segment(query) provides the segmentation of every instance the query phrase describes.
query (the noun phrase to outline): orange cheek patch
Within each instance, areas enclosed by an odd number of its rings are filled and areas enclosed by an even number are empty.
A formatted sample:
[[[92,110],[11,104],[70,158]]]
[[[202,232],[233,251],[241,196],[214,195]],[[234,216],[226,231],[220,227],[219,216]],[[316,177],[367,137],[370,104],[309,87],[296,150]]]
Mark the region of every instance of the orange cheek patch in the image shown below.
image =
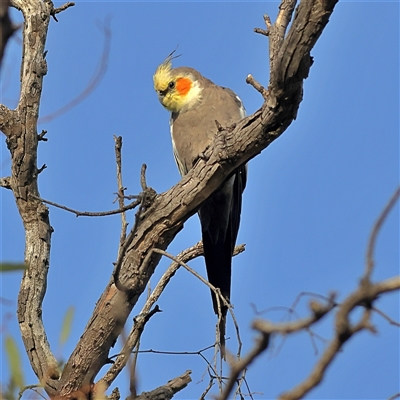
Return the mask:
[[[180,78],[177,80],[176,87],[176,88],[180,95],[186,95],[189,91],[191,87],[192,83],[190,79],[186,78]]]

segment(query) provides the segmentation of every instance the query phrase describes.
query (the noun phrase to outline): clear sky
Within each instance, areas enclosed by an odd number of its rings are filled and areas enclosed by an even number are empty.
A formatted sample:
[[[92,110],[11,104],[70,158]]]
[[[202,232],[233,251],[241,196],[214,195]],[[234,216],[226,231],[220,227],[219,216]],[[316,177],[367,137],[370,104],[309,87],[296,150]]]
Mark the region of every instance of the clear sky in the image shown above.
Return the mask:
[[[399,3],[344,1],[338,3],[327,27],[311,53],[315,60],[304,86],[304,97],[296,120],[278,140],[250,162],[238,243],[246,243],[246,251],[233,262],[232,302],[241,330],[244,354],[251,348],[255,335],[249,326],[255,315],[251,302],[260,310],[275,307],[290,307],[302,291],[325,295],[334,290],[341,301],[356,287],[364,268],[366,244],[371,227],[399,182]],[[262,84],[268,85],[268,39],[252,32],[254,27],[263,27],[263,13],[275,18],[279,2],[95,2],[78,0],[76,6],[57,16],[60,22],[51,21],[47,44],[48,73],[45,79],[40,116],[48,116],[79,94],[97,70],[104,40],[98,26],[111,17],[111,51],[105,78],[79,106],[52,121],[41,124],[49,140],[39,145],[39,165],[48,165],[39,180],[41,197],[84,211],[113,210],[116,188],[113,134],[123,136],[123,179],[130,194],[139,193],[140,164],[148,164],[147,183],[160,193],[180,181],[170,145],[168,114],[160,105],[152,85],[152,75],[158,64],[179,44],[176,66],[192,66],[216,83],[233,89],[241,98],[250,114],[262,105],[262,97],[244,81],[249,72]],[[120,217],[82,218],[50,206],[50,220],[54,228],[48,288],[43,307],[43,318],[55,356],[66,359],[74,347],[113,269],[119,239]],[[386,399],[399,391],[399,330],[376,314],[372,315],[379,334],[362,333],[351,339],[335,360],[322,384],[306,398],[313,399]],[[154,316],[146,327],[140,348],[168,351],[196,351],[215,342],[215,319],[208,289],[185,270],[178,271],[158,303],[163,312]],[[308,334],[297,334],[280,346],[280,340],[247,371],[248,384],[256,399],[270,399],[299,383],[310,371],[317,358]],[[138,392],[155,388],[191,368],[193,382],[175,398],[197,399],[207,386],[206,364],[200,357],[144,354],[138,359]],[[398,205],[386,222],[378,239],[373,279],[383,279],[399,274],[399,209]],[[1,195],[1,260],[23,260],[24,240],[22,225],[10,191],[2,190]],[[9,45],[3,67],[0,100],[11,108],[17,103],[21,42],[16,37]],[[2,275],[2,298],[13,301],[2,305],[2,333],[19,334],[15,312],[20,273]],[[175,255],[201,239],[198,218],[194,215],[167,250]],[[71,337],[63,349],[57,344],[63,316],[70,305],[76,310]],[[382,297],[375,305],[393,318],[399,320],[399,293]],[[314,331],[327,340],[332,336],[332,317],[317,326]],[[8,150],[2,145],[1,176],[9,175],[10,163]],[[228,321],[228,348],[235,352],[237,347],[232,321]],[[262,314],[275,322],[288,317],[285,310]],[[128,373],[122,373],[116,382],[127,396]],[[163,259],[151,281],[152,286],[170,263]],[[27,384],[37,382],[24,355]],[[204,260],[199,259],[189,265],[205,275]],[[307,316],[307,299],[302,300],[296,310],[302,316]],[[7,380],[7,368],[3,356],[1,381]],[[140,309],[136,307],[128,321],[127,330]],[[326,342],[316,340],[320,355]],[[132,227],[134,214],[127,215]]]

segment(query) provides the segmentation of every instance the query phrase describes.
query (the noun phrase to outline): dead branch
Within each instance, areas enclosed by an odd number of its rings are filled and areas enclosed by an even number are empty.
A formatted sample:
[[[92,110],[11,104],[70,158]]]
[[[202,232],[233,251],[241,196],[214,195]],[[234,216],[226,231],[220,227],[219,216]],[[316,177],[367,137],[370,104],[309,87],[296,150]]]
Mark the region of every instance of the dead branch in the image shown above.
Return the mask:
[[[351,324],[349,320],[349,315],[355,308],[364,303],[366,299],[373,301],[381,294],[400,289],[400,277],[396,277],[376,284],[366,293],[365,288],[361,285],[351,294],[347,297],[338,309],[335,320],[335,335],[315,365],[309,376],[300,384],[291,390],[282,394],[279,398],[281,400],[293,400],[302,398],[321,382],[328,367],[339,353],[344,343],[354,335],[362,330],[373,330],[370,320],[370,309],[365,309],[364,313],[359,322]]]
[[[203,247],[202,242],[198,242],[197,244],[185,250],[173,258],[173,262],[167,269],[158,282],[156,286],[143,307],[139,315],[134,318],[134,325],[124,343],[123,349],[103,378],[99,380],[96,384],[105,384],[108,388],[125,366],[129,357],[139,340],[144,330],[145,325],[149,319],[148,316],[152,308],[161,295],[171,279],[182,265],[186,265],[186,263],[198,257],[203,255]],[[244,251],[244,246],[235,246],[234,256]]]
[[[53,8],[51,15],[56,22],[58,22],[58,21],[55,15],[63,11],[64,11],[70,7],[75,6],[75,3],[73,2],[68,2],[57,8]]]
[[[63,210],[74,214],[78,217],[82,216],[93,217],[98,217],[107,216],[124,213],[125,212],[135,208],[141,204],[141,196],[137,194],[137,200],[126,206],[122,208],[113,210],[97,212],[82,211],[76,210],[66,206],[35,196],[31,195],[30,197],[34,198],[44,203]]]
[[[12,189],[11,184],[11,177],[3,177],[5,178],[0,178],[0,187],[2,187],[6,189]]]
[[[117,169],[117,179],[118,191],[117,196],[119,204],[119,208],[122,209],[125,207],[124,200],[124,193],[125,189],[123,185],[122,176],[122,137],[118,135],[118,137],[114,135],[115,146],[115,150]],[[126,213],[122,211],[121,216],[121,226],[120,241],[118,253],[119,254],[122,248],[122,246],[126,238],[127,227],[128,225],[126,218]]]
[[[302,330],[307,329],[310,327],[328,313],[334,308],[336,303],[334,301],[335,295],[332,295],[327,305],[322,305],[314,301],[310,302],[310,309],[312,313],[308,318],[302,319],[296,321],[277,324],[276,323],[272,323],[266,320],[255,320],[252,325],[253,328],[261,332],[269,335],[278,333],[282,335],[285,335]]]
[[[376,222],[371,232],[367,248],[366,257],[366,269],[365,274],[363,279],[367,280],[369,281],[373,270],[374,264],[374,251],[378,234],[380,231],[382,226],[388,215],[398,200],[400,196],[400,187],[398,187],[390,199],[379,217]]]
[[[172,398],[175,394],[186,387],[191,381],[191,376],[190,378],[191,371],[189,370],[182,375],[171,380],[165,385],[159,387],[149,392],[144,392],[138,396],[133,398],[134,397],[130,397],[126,400],[168,400]]]
[[[388,322],[388,323],[397,327],[400,327],[400,322],[397,321],[390,317],[385,313],[381,310],[375,307],[372,307],[372,310],[378,314]]]
[[[266,90],[264,86],[263,86],[258,82],[257,82],[251,74],[249,74],[246,79],[246,83],[250,84],[252,86],[263,96],[264,100],[267,100],[268,95],[268,91]]]
[[[25,228],[25,264],[29,266],[23,275],[18,298],[18,317],[22,338],[33,370],[41,382],[47,382],[46,391],[50,394],[56,393],[53,383],[60,377],[60,372],[55,358],[48,342],[41,315],[42,303],[46,288],[49,264],[51,235],[53,230],[50,224],[48,210],[44,204],[31,196],[40,197],[37,182],[38,171],[37,164],[37,148],[38,142],[37,125],[39,108],[43,79],[47,72],[45,57],[45,46],[48,26],[53,8],[52,3],[32,0],[12,0],[11,5],[22,11],[25,19],[23,34],[24,41],[21,74],[21,84],[19,101],[16,110],[10,110],[3,106],[0,110],[0,127],[5,134],[12,161],[10,185]]]

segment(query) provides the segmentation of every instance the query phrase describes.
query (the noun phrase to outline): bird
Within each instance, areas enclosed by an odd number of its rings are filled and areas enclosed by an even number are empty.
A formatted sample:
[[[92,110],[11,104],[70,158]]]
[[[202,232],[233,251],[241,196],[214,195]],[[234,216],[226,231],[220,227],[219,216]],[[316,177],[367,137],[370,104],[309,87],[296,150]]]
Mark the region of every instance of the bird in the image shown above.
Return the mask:
[[[217,130],[216,120],[223,127],[231,126],[245,117],[246,111],[240,98],[230,89],[215,84],[191,67],[172,67],[172,60],[178,57],[172,52],[157,68],[153,76],[154,88],[163,107],[170,112],[170,132],[174,157],[181,176],[186,175],[208,147],[213,145]],[[209,283],[219,290],[230,305],[231,285],[231,273],[232,257],[238,234],[242,204],[242,194],[246,186],[247,174],[247,163],[236,169],[218,189],[201,205],[198,211],[201,227],[204,256]],[[211,290],[213,308],[216,315],[220,315],[219,324],[219,341],[221,352],[225,359],[225,341],[226,319],[228,308],[221,300],[219,314],[217,298],[213,290]]]

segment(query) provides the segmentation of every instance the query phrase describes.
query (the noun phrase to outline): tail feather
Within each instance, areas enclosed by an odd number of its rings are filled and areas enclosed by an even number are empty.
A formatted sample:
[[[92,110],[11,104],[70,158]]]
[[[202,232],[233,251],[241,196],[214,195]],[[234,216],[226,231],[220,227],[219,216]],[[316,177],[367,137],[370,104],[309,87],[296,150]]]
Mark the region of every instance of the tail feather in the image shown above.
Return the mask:
[[[229,302],[231,291],[231,272],[232,256],[238,232],[240,219],[242,199],[242,195],[246,182],[246,165],[239,168],[233,176],[227,180],[223,186],[216,192],[204,203],[199,211],[200,220],[201,220],[205,262],[209,281],[214,287],[219,289],[223,297]],[[220,307],[221,317],[219,325],[221,350],[223,357],[225,353],[225,338],[226,318],[228,307],[220,300]],[[214,313],[219,314],[217,299],[215,293],[211,291]]]
[[[231,272],[231,263],[232,253],[229,241],[220,243],[213,244],[206,232],[203,232],[203,242],[207,273],[209,282],[216,288],[218,288],[223,297],[229,302],[230,296]],[[219,340],[221,347],[221,352],[224,353],[225,343],[225,333],[226,317],[228,309],[222,300],[219,301],[220,309],[219,311],[217,297],[213,290],[211,290],[211,294],[214,312],[217,316],[220,310],[221,316],[219,326],[220,337]]]

